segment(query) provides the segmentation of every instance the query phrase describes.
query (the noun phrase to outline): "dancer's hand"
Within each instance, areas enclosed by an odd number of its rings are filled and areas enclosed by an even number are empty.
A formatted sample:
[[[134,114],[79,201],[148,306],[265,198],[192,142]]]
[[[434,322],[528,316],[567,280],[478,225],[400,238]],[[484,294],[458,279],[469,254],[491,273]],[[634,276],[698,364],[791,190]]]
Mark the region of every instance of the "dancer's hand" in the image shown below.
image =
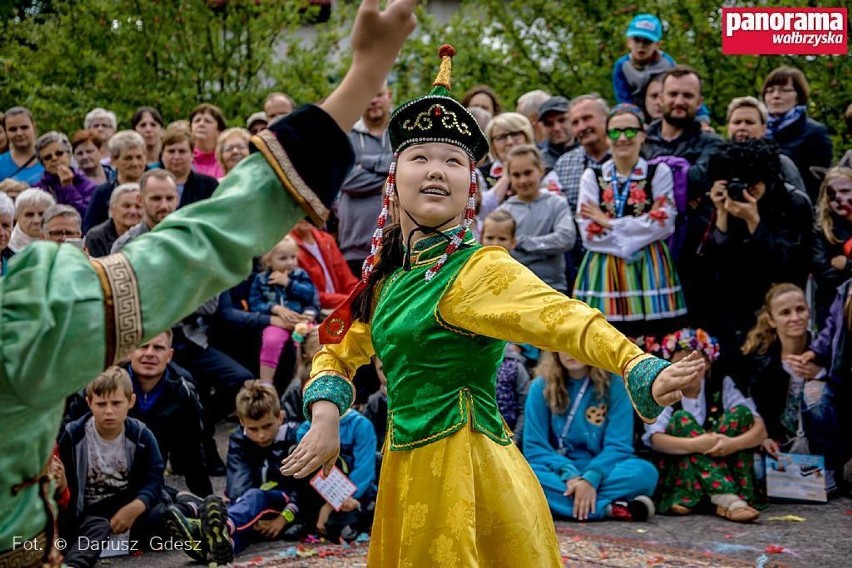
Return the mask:
[[[309,431],[291,454],[283,460],[280,470],[283,475],[303,478],[311,474],[322,466],[324,475],[328,475],[334,466],[339,453],[340,446],[339,433],[339,422],[340,418],[338,407],[330,401],[320,400],[313,403],[311,425]]]
[[[406,39],[417,25],[414,10],[417,0],[390,0],[384,12],[379,10],[379,0],[363,0],[357,14],[350,40],[353,52],[352,65],[341,83],[320,106],[330,115],[344,132],[348,132],[359,118],[372,99],[382,88]]]
[[[661,371],[652,383],[651,393],[655,401],[662,406],[669,406],[683,399],[682,389],[686,388],[704,377],[706,367],[704,358],[700,353],[694,351],[684,358]]]
[[[388,75],[405,41],[417,25],[414,10],[417,0],[390,0],[384,11],[379,11],[379,0],[363,0],[357,14],[351,36],[351,44],[353,52],[353,68],[362,66],[372,71],[378,70],[381,80]]]
[[[595,513],[596,490],[589,482],[581,478],[575,478],[568,481],[567,487],[566,496],[574,495],[573,515],[577,520],[584,521],[588,519],[589,515]]]

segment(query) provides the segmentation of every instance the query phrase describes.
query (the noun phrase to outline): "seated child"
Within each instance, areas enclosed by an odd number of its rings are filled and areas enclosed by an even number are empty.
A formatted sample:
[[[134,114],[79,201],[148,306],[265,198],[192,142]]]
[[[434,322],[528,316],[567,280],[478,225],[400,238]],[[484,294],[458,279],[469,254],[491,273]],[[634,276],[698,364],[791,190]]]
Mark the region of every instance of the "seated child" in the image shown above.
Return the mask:
[[[112,534],[130,533],[131,539],[146,544],[150,535],[160,533],[164,466],[154,435],[140,421],[128,417],[128,412],[135,402],[132,383],[126,370],[113,366],[97,376],[86,388],[86,397],[91,413],[67,424],[59,435],[59,451],[70,495],[68,507],[60,515],[60,535],[70,544],[64,552],[65,565],[78,568],[95,566],[103,547],[91,543],[105,544]],[[91,546],[80,547],[79,543],[87,543]]]
[[[302,323],[295,325],[293,339],[297,346],[297,367],[294,375],[281,397],[281,405],[288,420],[299,425],[306,420],[303,411],[303,388],[309,377],[313,358],[321,349],[318,334],[318,329],[314,324]]]
[[[279,473],[280,463],[296,444],[296,431],[292,423],[287,423],[274,387],[262,381],[246,381],[237,396],[236,407],[241,426],[231,434],[227,459],[227,477],[226,494],[231,501],[225,510],[220,497],[210,496],[202,504],[199,499],[192,503],[192,513],[179,506],[170,506],[165,520],[172,535],[184,541],[201,542],[200,550],[185,550],[189,556],[200,561],[210,560],[221,564],[229,562],[253,542],[277,539],[287,525],[293,522],[299,512],[298,495],[305,483]],[[198,515],[201,519],[188,518]]]
[[[658,461],[661,473],[659,492],[659,511],[682,515],[690,514],[706,496],[715,508],[716,515],[735,522],[753,522],[760,514],[751,506],[755,500],[753,468],[753,451],[767,436],[763,421],[757,412],[753,401],[742,394],[731,377],[722,375],[712,364],[719,356],[719,342],[701,329],[694,330],[687,328],[664,337],[661,343],[662,356],[675,363],[696,349],[703,354],[708,364],[705,378],[697,385],[684,389],[682,401],[664,410],[655,423],[646,425],[643,442],[662,455]]]
[[[345,502],[341,511],[337,512],[312,489],[307,490],[301,494],[300,506],[304,503],[302,509],[306,530],[315,527],[318,533],[332,541],[340,539],[352,541],[362,532],[368,532],[371,527],[377,489],[376,461],[375,456],[377,445],[376,433],[371,422],[355,409],[351,408],[340,417],[340,453],[336,464],[349,478],[356,487],[355,493]],[[306,421],[298,428],[297,441],[301,441],[309,430],[311,423]]]
[[[252,311],[280,317],[290,329],[269,324],[263,331],[260,358],[260,379],[272,383],[284,344],[290,339],[292,326],[301,322],[313,322],[320,312],[318,292],[306,271],[297,267],[297,258],[299,247],[292,237],[286,236],[262,258],[263,272],[258,273],[253,281],[249,297],[249,306]]]
[[[655,513],[651,497],[658,476],[653,465],[636,457],[632,448],[633,413],[630,401],[621,378],[581,363],[564,353],[543,352],[537,372],[526,399],[524,453],[541,484],[553,515],[558,518],[586,521],[608,518],[629,521],[645,521]]]

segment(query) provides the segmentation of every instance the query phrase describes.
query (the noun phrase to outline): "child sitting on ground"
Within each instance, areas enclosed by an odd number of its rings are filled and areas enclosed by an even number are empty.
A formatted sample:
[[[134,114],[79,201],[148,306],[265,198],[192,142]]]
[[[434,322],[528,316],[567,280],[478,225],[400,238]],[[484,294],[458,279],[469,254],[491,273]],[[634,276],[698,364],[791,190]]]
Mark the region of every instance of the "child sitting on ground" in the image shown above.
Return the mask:
[[[260,540],[275,540],[299,514],[298,495],[305,483],[280,474],[278,466],[296,444],[296,433],[293,425],[285,421],[285,414],[281,409],[278,395],[273,386],[262,381],[246,381],[237,396],[236,407],[241,426],[231,434],[227,459],[227,477],[226,494],[231,501],[225,510],[221,498],[212,496],[202,501],[183,499],[201,519],[194,519],[185,507],[170,506],[165,519],[172,535],[184,541],[201,541],[201,551],[185,550],[189,556],[200,561],[213,560],[221,564],[229,562],[249,545]],[[216,530],[225,537],[216,542]]]
[[[656,485],[657,474],[652,464],[635,456],[632,448],[633,426],[633,412],[622,379],[579,362],[565,353],[544,352],[526,401],[526,425],[523,446],[524,453],[541,484],[551,510],[555,517],[584,521],[610,518],[628,521],[645,521],[655,513],[651,496]]]
[[[94,566],[110,536],[130,532],[132,540],[146,544],[150,535],[160,533],[161,524],[164,465],[154,434],[141,422],[127,415],[135,400],[132,383],[127,371],[119,367],[110,367],[94,379],[86,388],[86,399],[91,412],[67,424],[59,436],[59,450],[70,494],[69,505],[60,518],[60,534],[70,545],[64,552],[65,565],[77,568]],[[80,547],[81,542],[90,544]]]
[[[658,495],[660,512],[682,515],[690,514],[707,496],[714,507],[716,515],[735,522],[751,522],[759,518],[759,512],[751,506],[755,501],[753,466],[753,449],[761,444],[767,436],[763,420],[757,412],[753,401],[742,394],[731,377],[723,375],[713,364],[719,357],[719,342],[703,330],[686,328],[664,337],[661,343],[662,356],[675,363],[693,351],[701,351],[707,362],[706,376],[699,384],[683,389],[683,400],[665,409],[655,423],[646,425],[643,442],[662,455],[658,462],[661,480]]]
[[[340,511],[336,511],[313,490],[305,491],[301,502],[306,530],[310,531],[312,526],[316,528],[317,533],[333,542],[340,540],[351,541],[356,539],[361,532],[369,532],[372,522],[377,490],[376,460],[377,440],[372,423],[354,408],[350,409],[340,417],[340,452],[336,464],[349,478],[356,487],[355,493],[345,501]],[[308,420],[299,427],[296,438],[301,442],[312,424]]]
[[[320,312],[319,293],[307,273],[297,266],[298,246],[291,236],[286,236],[270,251],[262,258],[263,272],[258,273],[253,281],[249,297],[250,311],[278,316],[292,326],[301,322],[313,322]],[[260,358],[260,379],[272,383],[284,345],[291,337],[290,330],[269,324],[263,331]]]

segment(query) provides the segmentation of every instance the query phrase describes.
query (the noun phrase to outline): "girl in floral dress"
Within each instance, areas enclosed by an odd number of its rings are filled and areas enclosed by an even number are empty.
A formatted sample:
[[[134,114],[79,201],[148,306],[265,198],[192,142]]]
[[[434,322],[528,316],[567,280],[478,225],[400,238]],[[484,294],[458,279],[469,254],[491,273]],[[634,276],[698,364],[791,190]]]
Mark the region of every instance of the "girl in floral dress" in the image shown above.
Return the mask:
[[[612,324],[628,336],[661,335],[678,328],[675,318],[686,315],[686,307],[678,276],[665,241],[674,231],[676,210],[673,200],[673,180],[670,168],[663,163],[652,165],[638,155],[645,137],[641,111],[635,105],[623,104],[613,108],[607,119],[607,135],[613,157],[598,168],[587,168],[581,179],[576,218],[586,253],[579,269],[574,289],[575,297],[600,310]]]
[[[703,354],[708,364],[705,379],[683,391],[683,400],[664,410],[655,423],[646,425],[643,441],[659,454],[660,481],[658,491],[660,512],[687,515],[707,498],[714,507],[716,515],[735,522],[752,522],[760,515],[752,506],[755,501],[753,466],[753,452],[767,436],[763,420],[757,412],[754,403],[737,388],[732,378],[721,373],[711,364],[719,358],[719,342],[701,329],[686,328],[662,338],[661,347],[664,358],[676,362],[697,349]]]

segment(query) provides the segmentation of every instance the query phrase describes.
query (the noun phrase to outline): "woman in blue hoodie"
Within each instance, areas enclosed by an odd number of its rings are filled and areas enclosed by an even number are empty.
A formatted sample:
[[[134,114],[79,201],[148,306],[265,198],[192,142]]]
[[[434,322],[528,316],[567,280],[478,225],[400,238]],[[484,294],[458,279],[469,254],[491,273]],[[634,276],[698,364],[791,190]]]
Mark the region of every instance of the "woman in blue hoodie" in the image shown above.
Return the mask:
[[[653,465],[635,456],[632,445],[633,431],[633,418],[631,405],[621,378],[584,364],[563,353],[545,352],[536,371],[538,376],[531,385],[526,401],[523,446],[524,453],[542,486],[550,508],[555,517],[583,520],[599,520],[607,517],[630,521],[643,521],[655,513],[650,496],[654,492],[658,475]]]

